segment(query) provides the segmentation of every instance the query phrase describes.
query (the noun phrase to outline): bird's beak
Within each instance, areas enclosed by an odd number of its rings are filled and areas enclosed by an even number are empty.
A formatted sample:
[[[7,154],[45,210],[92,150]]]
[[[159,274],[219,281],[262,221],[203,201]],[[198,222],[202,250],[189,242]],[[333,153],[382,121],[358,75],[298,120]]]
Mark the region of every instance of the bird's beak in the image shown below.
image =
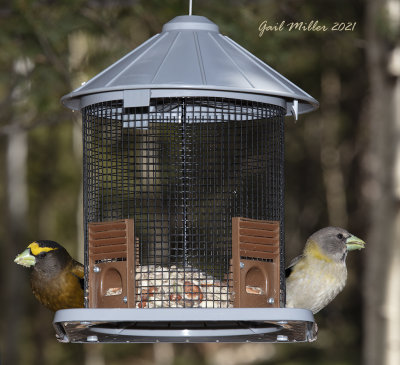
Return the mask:
[[[352,235],[346,239],[346,240],[347,251],[358,250],[356,249],[360,250],[364,248],[365,246],[365,242],[359,238],[353,235]]]
[[[31,256],[30,249],[28,248],[21,253],[15,258],[14,262],[25,267],[30,267],[34,265],[35,265],[36,261],[35,257],[32,254]]]

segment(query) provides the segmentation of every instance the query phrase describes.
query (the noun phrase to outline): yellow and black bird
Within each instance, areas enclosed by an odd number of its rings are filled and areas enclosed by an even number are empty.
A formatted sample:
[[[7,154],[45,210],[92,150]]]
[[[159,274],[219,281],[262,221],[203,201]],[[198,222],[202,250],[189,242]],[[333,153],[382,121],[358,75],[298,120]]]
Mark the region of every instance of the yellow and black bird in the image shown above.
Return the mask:
[[[304,249],[303,254],[293,259],[286,270],[286,307],[293,308],[302,308],[309,309],[314,314],[318,312],[332,301],[342,290],[346,284],[347,274],[346,262],[347,253],[353,250],[365,248],[365,242],[350,233],[344,229],[336,227],[327,227],[316,232],[308,238]]]
[[[16,258],[14,262],[23,266],[32,268],[31,275],[31,287],[34,295],[44,306],[53,311],[70,308],[79,308],[84,306],[83,291],[83,287],[84,269],[83,265],[73,259],[64,247],[53,241],[41,240],[33,242],[20,254]]]

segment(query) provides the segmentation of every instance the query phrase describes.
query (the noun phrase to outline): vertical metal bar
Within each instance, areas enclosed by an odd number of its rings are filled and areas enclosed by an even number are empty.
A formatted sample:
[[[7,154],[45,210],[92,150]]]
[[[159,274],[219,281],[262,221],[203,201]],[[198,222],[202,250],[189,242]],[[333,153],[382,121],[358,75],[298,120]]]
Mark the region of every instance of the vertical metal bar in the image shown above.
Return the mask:
[[[228,214],[226,224],[228,225],[226,234],[227,242],[227,249],[225,266],[226,278],[226,283],[227,291],[228,293],[231,286],[231,279],[232,275],[231,270],[232,269],[230,264],[233,254],[233,242],[231,242],[230,238],[233,237],[233,220],[234,214],[235,186],[232,182],[233,175],[231,169],[235,170],[234,167],[234,152],[235,154],[234,145],[234,139],[232,144],[231,141],[232,135],[234,138],[234,133],[231,132],[231,127],[234,126],[234,122],[231,119],[231,114],[232,102],[227,101],[227,116],[226,120],[227,130],[227,163],[226,165],[228,169],[226,173],[227,177],[227,191],[228,203],[229,205],[227,211]],[[229,306],[229,296],[227,296],[226,305]]]
[[[219,181],[220,189],[219,193],[220,203],[219,209],[220,211],[220,232],[221,250],[220,248],[221,256],[218,260],[218,274],[219,278],[223,278],[223,273],[225,270],[226,248],[226,219],[227,211],[221,208],[226,205],[225,190],[224,165],[225,161],[224,150],[225,143],[224,128],[223,116],[224,110],[224,101],[222,98],[221,102],[221,106],[219,109],[217,117],[220,119],[216,124],[218,127],[219,137],[218,135],[219,143],[219,155],[220,183]],[[217,110],[217,104],[214,109]]]
[[[95,152],[92,153],[93,157],[91,159],[93,162],[93,167],[94,173],[96,177],[96,186],[92,186],[91,197],[92,214],[89,219],[93,220],[100,221],[100,214],[102,207],[103,201],[103,197],[100,184],[100,173],[101,153],[102,149],[101,145],[102,137],[102,124],[100,119],[99,121],[99,114],[97,110],[96,110],[99,105],[90,107],[92,115],[95,113],[96,117],[91,119],[91,124],[90,128],[91,132],[95,137],[95,141],[96,143],[95,148]],[[94,207],[93,199],[94,189],[96,189],[95,193],[97,197],[96,202]]]
[[[213,246],[214,238],[209,225],[210,217],[211,201],[209,188],[210,182],[210,174],[209,172],[211,168],[210,163],[210,127],[206,117],[208,112],[208,108],[209,98],[205,98],[205,103],[202,104],[200,114],[200,123],[202,123],[202,133],[204,133],[203,143],[204,147],[203,146],[204,155],[202,156],[203,160],[203,166],[205,173],[203,179],[203,186],[202,193],[204,212],[203,223],[205,246],[206,255],[205,256],[204,266],[209,270],[210,262],[212,263],[212,253],[214,248]]]
[[[126,179],[125,172],[125,149],[126,149],[124,141],[123,120],[123,110],[122,108],[120,113],[118,122],[115,124],[118,126],[119,130],[120,147],[118,151],[119,155],[120,162],[119,160],[121,174],[120,181],[120,188],[119,186],[120,191],[119,195],[120,209],[120,218],[126,218],[126,214],[124,212],[124,204],[126,200],[125,193],[125,183]],[[117,180],[118,178],[118,172],[116,172]]]
[[[130,198],[132,199],[133,211],[131,216],[134,219],[135,235],[138,236],[139,226],[142,231],[142,223],[139,218],[140,216],[137,207],[137,185],[141,183],[138,181],[137,170],[137,137],[136,139],[138,124],[136,115],[134,115],[134,121],[132,131],[132,139],[130,142],[130,146],[128,162],[130,164],[128,165],[129,173],[133,170],[133,177],[129,176],[129,195],[132,188],[133,190],[133,197]],[[140,270],[142,270],[143,260],[142,250],[143,244],[143,235],[140,239],[139,246],[138,259],[141,263]],[[132,152],[132,160],[130,158]],[[141,286],[141,284],[138,285]]]
[[[141,135],[144,136],[143,139],[141,158],[142,169],[144,173],[144,178],[142,178],[141,191],[141,195],[145,194],[146,200],[143,205],[146,210],[144,214],[146,218],[145,217],[146,227],[146,237],[147,257],[148,261],[152,256],[154,265],[154,255],[156,244],[153,239],[152,245],[153,249],[151,251],[150,239],[151,241],[150,234],[150,198],[149,189],[152,189],[149,185],[149,178],[150,174],[149,167],[149,150],[149,130],[145,131],[144,126],[143,120],[141,120]],[[147,150],[144,152],[143,150]]]
[[[186,189],[188,188],[187,173],[186,169],[187,159],[187,149],[186,142],[187,144],[186,133],[186,103],[185,98],[182,98],[181,127],[181,142],[182,144],[181,149],[181,153],[182,185],[182,191],[183,225],[183,262],[185,270],[188,265],[188,261],[187,257],[188,253],[188,244],[187,240],[188,230],[187,203],[188,205],[187,198]]]
[[[131,153],[131,149],[132,147],[130,139],[131,130],[130,126],[129,125],[131,118],[129,113],[127,120],[126,138],[126,145],[125,150],[126,156],[125,167],[127,171],[125,172],[127,173],[125,187],[127,191],[126,196],[126,200],[127,212],[126,216],[127,218],[131,218],[131,199],[130,192],[131,188],[130,183],[132,181],[131,172],[131,159],[130,161]],[[136,258],[136,262],[137,260],[139,258]],[[132,130],[134,130],[133,126]]]
[[[285,266],[286,268],[285,259],[285,225],[284,216],[285,218],[284,209],[284,200],[285,198],[284,193],[285,189],[284,168],[285,144],[285,129],[283,113],[281,111],[281,116],[277,116],[280,124],[280,180],[280,243],[280,259],[281,277],[280,284],[281,292],[280,299],[281,301],[280,306],[285,307],[286,297]]]
[[[206,255],[203,239],[203,228],[201,223],[203,218],[203,212],[201,207],[201,203],[202,177],[204,168],[202,158],[202,152],[201,154],[203,143],[202,128],[202,124],[197,115],[193,105],[193,122],[196,127],[197,135],[197,139],[196,139],[198,155],[196,156],[197,170],[197,175],[196,195],[197,227],[197,235],[199,263],[206,267],[204,263],[204,258]],[[198,108],[201,112],[201,103]]]
[[[88,234],[87,230],[88,206],[88,150],[89,146],[88,137],[88,132],[87,130],[88,126],[87,117],[88,119],[87,107],[83,109],[82,116],[82,125],[83,159],[83,172],[82,170],[83,178],[83,205],[84,245],[84,305],[86,309],[88,306],[88,270],[89,266],[88,247]]]
[[[214,107],[213,119],[208,121],[212,127],[212,146],[213,148],[211,152],[212,168],[212,188],[213,200],[212,221],[211,225],[214,225],[213,230],[213,236],[212,243],[213,241],[212,270],[212,276],[216,277],[215,263],[218,258],[214,257],[219,255],[219,249],[218,245],[220,238],[218,236],[220,221],[219,223],[218,218],[217,211],[218,213],[217,201],[219,200],[217,192],[217,188],[216,184],[217,178],[217,163],[216,148],[217,150],[216,131],[217,122],[216,119],[215,109]],[[212,103],[215,105],[216,98],[212,98],[208,104],[208,110],[207,112],[210,116],[210,104]]]
[[[107,178],[106,189],[106,193],[108,198],[107,201],[106,211],[105,214],[107,218],[113,218],[113,182],[112,171],[113,155],[113,151],[111,147],[112,145],[112,135],[111,124],[108,117],[109,111],[112,115],[112,102],[107,102],[107,107],[104,114],[104,120],[107,129],[105,137],[105,145],[106,143],[105,152],[105,158],[107,162],[106,174]]]
[[[164,251],[166,242],[164,242],[165,233],[164,230],[164,209],[165,211],[164,202],[164,190],[161,186],[165,184],[164,183],[165,174],[164,169],[165,165],[162,159],[162,142],[164,138],[165,129],[165,123],[161,123],[157,122],[155,128],[157,128],[158,132],[159,145],[158,148],[157,171],[159,175],[155,180],[156,186],[160,185],[159,189],[157,188],[160,193],[160,198],[158,199],[160,204],[159,223],[160,221],[160,243],[159,241],[161,255],[160,260],[161,264],[165,264]],[[164,302],[162,305],[164,306]],[[163,286],[163,284],[160,285]]]
[[[168,126],[166,129],[166,140],[169,141],[168,146],[168,155],[170,158],[168,165],[167,176],[167,184],[168,190],[167,188],[168,208],[168,226],[169,224],[168,235],[169,252],[168,263],[171,267],[173,262],[172,251],[173,246],[175,249],[175,244],[172,240],[172,232],[174,228],[172,225],[172,213],[171,215],[173,205],[172,194],[174,177],[172,176],[173,170],[172,162],[173,158],[172,151],[172,145],[174,136],[173,131],[173,125],[169,119],[167,124]]]

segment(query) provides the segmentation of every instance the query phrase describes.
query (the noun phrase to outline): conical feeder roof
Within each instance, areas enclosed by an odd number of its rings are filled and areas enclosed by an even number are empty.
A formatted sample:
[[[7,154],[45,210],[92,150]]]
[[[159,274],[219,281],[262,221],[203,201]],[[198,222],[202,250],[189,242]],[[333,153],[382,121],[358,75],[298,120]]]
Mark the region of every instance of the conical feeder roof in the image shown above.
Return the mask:
[[[295,115],[312,111],[318,107],[318,101],[228,37],[221,34],[217,25],[203,16],[178,16],[163,26],[162,32],[154,36],[100,73],[77,89],[62,98],[63,104],[72,109],[79,110],[87,105],[110,100],[123,99],[125,107],[146,106],[151,98],[169,96],[215,96],[264,102],[285,107],[288,114]]]

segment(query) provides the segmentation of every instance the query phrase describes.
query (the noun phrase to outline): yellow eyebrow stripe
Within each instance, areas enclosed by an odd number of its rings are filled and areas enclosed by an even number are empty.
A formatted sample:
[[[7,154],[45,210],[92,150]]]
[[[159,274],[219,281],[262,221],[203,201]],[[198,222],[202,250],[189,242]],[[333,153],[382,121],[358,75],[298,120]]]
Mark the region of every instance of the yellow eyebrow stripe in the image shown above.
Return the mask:
[[[28,247],[31,251],[31,253],[35,256],[36,256],[43,252],[47,252],[58,249],[56,248],[44,247],[40,247],[38,243],[36,242],[32,242]]]

